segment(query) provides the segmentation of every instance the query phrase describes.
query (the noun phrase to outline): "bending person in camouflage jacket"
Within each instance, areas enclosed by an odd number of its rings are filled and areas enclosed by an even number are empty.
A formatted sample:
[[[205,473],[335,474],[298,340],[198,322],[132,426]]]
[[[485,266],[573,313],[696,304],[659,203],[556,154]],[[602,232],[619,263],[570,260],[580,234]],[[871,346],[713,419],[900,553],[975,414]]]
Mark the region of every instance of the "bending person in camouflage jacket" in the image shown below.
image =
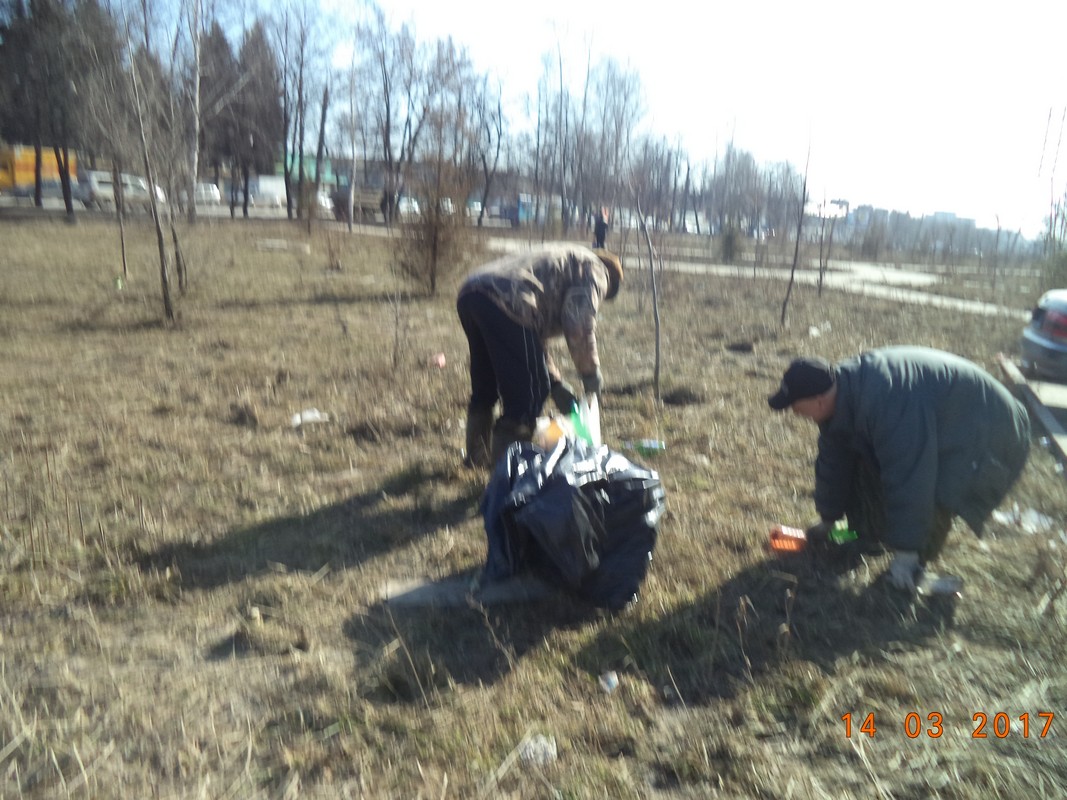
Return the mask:
[[[467,424],[467,464],[488,467],[500,457],[511,442],[531,439],[536,418],[549,394],[563,413],[570,413],[576,402],[574,391],[563,379],[546,348],[547,339],[563,335],[586,394],[599,393],[602,381],[596,336],[596,317],[601,302],[616,297],[624,273],[619,258],[609,251],[559,244],[534,252],[505,256],[470,273],[458,292],[457,311],[469,344],[471,387]],[[503,407],[501,415],[494,425],[492,412],[498,399]]]

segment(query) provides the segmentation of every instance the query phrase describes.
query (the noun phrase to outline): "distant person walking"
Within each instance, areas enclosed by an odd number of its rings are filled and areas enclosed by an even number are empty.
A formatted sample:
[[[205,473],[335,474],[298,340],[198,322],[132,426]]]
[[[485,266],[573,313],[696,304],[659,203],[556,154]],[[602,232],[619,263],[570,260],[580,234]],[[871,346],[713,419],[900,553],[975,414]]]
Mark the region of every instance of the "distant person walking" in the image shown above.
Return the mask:
[[[960,515],[979,537],[986,521],[1011,488],[1025,467],[1030,443],[1030,422],[1024,406],[996,379],[967,359],[930,348],[899,346],[873,350],[833,365],[821,359],[796,358],[784,374],[779,391],[767,399],[772,410],[791,408],[795,414],[813,420],[819,427],[814,499],[820,521],[806,530],[809,541],[824,542],[835,521],[845,517],[862,540],[879,542],[896,551],[886,576],[897,589],[913,592],[926,564],[940,553],[955,517]]]
[[[605,243],[606,237],[609,227],[609,213],[607,207],[602,207],[594,223],[594,239],[593,246],[596,250],[605,248]]]
[[[473,466],[492,466],[512,442],[531,440],[537,418],[549,394],[561,412],[570,414],[577,402],[573,389],[565,382],[545,347],[547,339],[563,335],[587,395],[600,393],[602,378],[596,335],[596,318],[600,304],[617,296],[624,272],[619,257],[608,251],[558,244],[536,251],[507,256],[486,264],[469,275],[459,290],[456,309],[470,349],[471,394],[468,408],[466,438],[466,464]],[[494,422],[494,407],[499,399],[502,407],[501,417]]]

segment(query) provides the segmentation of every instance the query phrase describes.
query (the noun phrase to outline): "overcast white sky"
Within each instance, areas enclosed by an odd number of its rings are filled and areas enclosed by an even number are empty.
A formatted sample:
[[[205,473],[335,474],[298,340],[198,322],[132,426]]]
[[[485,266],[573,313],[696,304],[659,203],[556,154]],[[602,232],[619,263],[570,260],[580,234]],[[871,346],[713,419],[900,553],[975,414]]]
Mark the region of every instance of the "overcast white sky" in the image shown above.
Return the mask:
[[[380,0],[391,23],[410,22],[420,42],[448,36],[468,50],[477,69],[500,77],[506,94],[515,99],[535,95],[543,54],[562,49],[564,66],[580,86],[589,52],[595,61],[608,54],[640,74],[645,96],[647,130],[682,143],[694,161],[712,162],[731,139],[764,165],[785,160],[802,173],[810,146],[809,191],[813,200],[845,198],[854,206],[864,204],[921,214],[948,210],[988,228],[1000,225],[1032,236],[1040,230],[1052,195],[1062,198],[1067,180],[1067,136],[1058,154],[1067,97],[1067,60],[1062,55],[1067,34],[1067,1],[1047,0],[978,3],[943,0],[897,0],[877,3],[837,0],[766,0],[612,3],[601,0],[537,0],[528,4],[510,0]]]

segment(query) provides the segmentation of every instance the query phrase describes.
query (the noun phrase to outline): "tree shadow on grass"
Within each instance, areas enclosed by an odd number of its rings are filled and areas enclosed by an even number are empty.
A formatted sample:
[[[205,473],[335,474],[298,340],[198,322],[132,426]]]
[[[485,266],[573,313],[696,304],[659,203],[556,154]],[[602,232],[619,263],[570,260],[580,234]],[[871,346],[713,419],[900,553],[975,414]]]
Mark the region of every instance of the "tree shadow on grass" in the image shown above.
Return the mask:
[[[608,628],[578,655],[579,665],[594,675],[609,669],[638,669],[652,684],[665,690],[664,695],[693,705],[736,696],[757,679],[789,661],[801,660],[817,664],[827,673],[835,672],[839,661],[857,653],[877,658],[887,646],[917,646],[954,625],[955,598],[921,598],[910,600],[886,585],[883,579],[857,580],[857,573],[867,569],[860,555],[831,561],[802,554],[784,558],[770,558],[746,568],[693,603],[653,620],[627,622]]]
[[[169,569],[176,572],[183,588],[212,589],[282,565],[290,570],[317,571],[327,564],[338,570],[354,566],[409,543],[443,527],[458,524],[470,516],[481,490],[473,485],[469,492],[443,502],[434,502],[428,489],[449,477],[416,465],[386,478],[373,489],[305,515],[279,517],[254,526],[234,529],[218,541],[168,543],[138,558],[138,567],[147,572]]]

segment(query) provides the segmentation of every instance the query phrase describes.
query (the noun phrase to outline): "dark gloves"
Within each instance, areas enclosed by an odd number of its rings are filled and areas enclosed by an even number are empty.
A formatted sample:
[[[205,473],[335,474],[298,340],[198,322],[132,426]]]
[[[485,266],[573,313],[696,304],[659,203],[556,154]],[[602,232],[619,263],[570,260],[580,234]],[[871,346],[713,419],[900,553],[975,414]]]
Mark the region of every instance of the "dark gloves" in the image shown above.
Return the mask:
[[[553,401],[561,413],[567,415],[571,414],[577,406],[577,399],[571,386],[565,382],[561,381],[554,381],[550,387],[550,394]]]
[[[808,527],[805,532],[805,537],[809,544],[815,545],[816,547],[828,545],[829,539],[829,533],[834,525],[834,521],[820,520],[820,521]]]
[[[586,395],[599,394],[602,388],[603,378],[599,368],[593,373],[582,377],[584,391]]]

